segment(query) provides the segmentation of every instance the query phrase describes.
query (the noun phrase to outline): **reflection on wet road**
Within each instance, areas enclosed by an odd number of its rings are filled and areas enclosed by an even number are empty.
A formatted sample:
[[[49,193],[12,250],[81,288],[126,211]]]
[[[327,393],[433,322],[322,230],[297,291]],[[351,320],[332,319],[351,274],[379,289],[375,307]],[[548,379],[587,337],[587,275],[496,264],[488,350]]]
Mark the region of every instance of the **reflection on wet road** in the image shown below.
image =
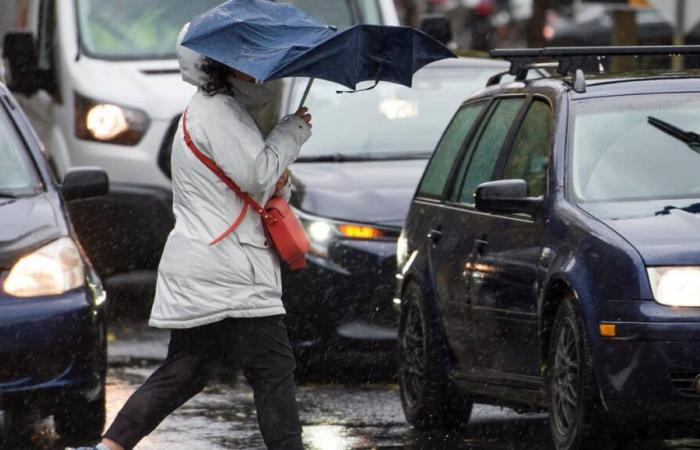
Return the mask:
[[[542,414],[518,414],[508,409],[477,404],[469,428],[455,434],[439,432],[421,433],[414,431],[405,423],[396,386],[392,384],[352,385],[327,385],[312,384],[301,386],[298,391],[307,449],[317,450],[378,449],[550,449],[546,417]],[[256,427],[252,393],[243,380],[235,377],[232,381],[215,383],[164,421],[158,429],[138,446],[137,450],[161,449],[178,450],[238,449],[243,450],[265,448]],[[167,335],[163,333],[129,328],[116,330],[110,345],[111,368],[108,383],[108,422],[112,419],[129,396],[155,368],[156,361],[166,353]],[[65,445],[54,432],[50,418],[38,426],[31,442],[16,446],[10,450],[62,450]],[[595,444],[595,450],[613,449],[700,448],[700,440],[624,442],[614,446],[605,441]]]

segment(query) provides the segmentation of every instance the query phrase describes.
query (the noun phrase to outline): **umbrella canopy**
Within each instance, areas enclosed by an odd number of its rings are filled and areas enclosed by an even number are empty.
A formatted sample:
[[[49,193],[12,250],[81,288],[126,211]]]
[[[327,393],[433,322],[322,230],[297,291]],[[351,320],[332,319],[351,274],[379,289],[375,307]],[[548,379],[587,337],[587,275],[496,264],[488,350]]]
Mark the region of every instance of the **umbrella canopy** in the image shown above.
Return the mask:
[[[285,77],[302,76],[333,81],[352,89],[360,82],[369,80],[396,82],[410,87],[414,73],[429,62],[456,56],[451,51],[429,36],[413,28],[372,25],[360,25],[341,31],[319,23],[292,5],[261,0],[230,0],[194,19],[183,41],[182,45],[221,63],[252,76],[259,82]]]

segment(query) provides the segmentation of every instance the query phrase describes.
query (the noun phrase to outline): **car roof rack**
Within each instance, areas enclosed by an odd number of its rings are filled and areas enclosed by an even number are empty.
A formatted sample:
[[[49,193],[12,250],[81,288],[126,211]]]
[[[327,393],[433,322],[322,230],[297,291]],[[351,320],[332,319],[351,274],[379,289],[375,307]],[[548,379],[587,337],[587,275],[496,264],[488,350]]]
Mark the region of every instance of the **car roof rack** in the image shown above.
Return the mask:
[[[516,78],[517,82],[526,79],[530,70],[534,70],[538,72],[543,78],[549,75],[548,70],[553,69],[557,69],[559,63],[553,62],[545,62],[543,63],[534,63],[526,66],[525,69],[527,70],[523,79]],[[487,86],[491,86],[500,84],[504,76],[508,75],[512,75],[510,69],[509,70],[498,73],[490,77],[487,82]]]
[[[557,47],[510,49],[497,49],[490,52],[490,57],[504,59],[511,64],[508,73],[516,77],[519,82],[526,79],[529,71],[536,67],[536,62],[545,59],[555,60],[558,64],[557,72],[562,75],[572,75],[574,90],[578,92],[585,92],[586,86],[584,67],[591,62],[600,64],[600,58],[615,56],[683,55],[700,55],[700,45],[685,45],[681,46],[615,46],[593,47]]]

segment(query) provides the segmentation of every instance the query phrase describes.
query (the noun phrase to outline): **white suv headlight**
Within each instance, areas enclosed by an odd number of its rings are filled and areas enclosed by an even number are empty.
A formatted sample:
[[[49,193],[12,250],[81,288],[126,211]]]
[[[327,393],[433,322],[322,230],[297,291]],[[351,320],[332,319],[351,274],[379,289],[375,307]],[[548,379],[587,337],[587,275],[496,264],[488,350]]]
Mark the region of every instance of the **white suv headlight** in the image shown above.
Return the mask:
[[[57,295],[85,285],[85,275],[83,262],[79,251],[72,239],[65,237],[53,242],[20,259],[11,270],[3,285],[3,291],[7,294],[17,297],[33,297]]]
[[[667,267],[649,267],[647,270],[651,284],[653,295],[658,303],[669,306],[688,307],[696,307],[700,306],[700,267],[678,266],[671,266]]]

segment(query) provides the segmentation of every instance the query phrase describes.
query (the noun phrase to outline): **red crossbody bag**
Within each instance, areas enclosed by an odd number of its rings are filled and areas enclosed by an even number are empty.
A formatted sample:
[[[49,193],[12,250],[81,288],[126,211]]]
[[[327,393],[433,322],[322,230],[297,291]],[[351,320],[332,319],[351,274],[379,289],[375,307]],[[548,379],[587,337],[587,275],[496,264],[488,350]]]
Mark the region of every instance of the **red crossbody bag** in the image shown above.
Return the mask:
[[[211,241],[208,245],[215,245],[235,231],[244,219],[250,207],[262,217],[266,234],[283,261],[287,263],[292,270],[298,270],[306,267],[306,255],[310,250],[310,242],[304,229],[286,200],[279,197],[274,197],[263,207],[247,194],[240,189],[236,183],[223,172],[214,161],[202,153],[193,142],[186,126],[186,111],[182,118],[184,140],[187,145],[194,155],[236,194],[243,200],[244,206],[241,212],[233,224],[218,237]]]

